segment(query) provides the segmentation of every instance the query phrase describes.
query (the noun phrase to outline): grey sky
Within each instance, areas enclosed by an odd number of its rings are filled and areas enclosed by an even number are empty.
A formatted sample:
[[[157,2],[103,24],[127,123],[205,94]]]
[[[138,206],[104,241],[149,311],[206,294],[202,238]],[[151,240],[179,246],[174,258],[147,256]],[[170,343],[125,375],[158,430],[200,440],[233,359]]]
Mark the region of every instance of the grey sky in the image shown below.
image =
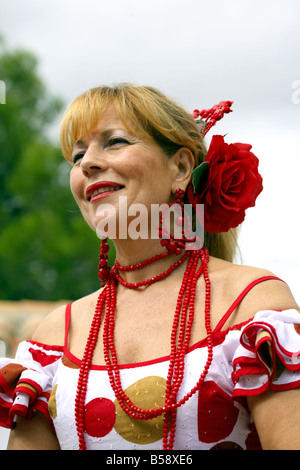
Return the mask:
[[[251,143],[255,154],[260,158],[260,166],[264,179],[264,191],[258,200],[256,208],[249,210],[241,234],[241,247],[245,263],[267,268],[285,279],[290,285],[298,301],[300,297],[299,277],[300,267],[299,229],[300,225],[298,214],[300,161],[300,94],[295,87],[300,79],[300,0],[212,0],[204,2],[197,0],[114,0],[109,2],[102,0],[53,0],[49,2],[38,0],[0,0],[0,31],[9,47],[24,47],[35,53],[39,60],[39,70],[51,92],[60,95],[66,102],[90,87],[124,81],[128,81],[155,86],[176,99],[189,109],[209,107],[223,99],[234,100],[233,112],[214,128],[214,133],[227,134],[226,141]],[[53,129],[53,135],[58,136],[58,122]]]

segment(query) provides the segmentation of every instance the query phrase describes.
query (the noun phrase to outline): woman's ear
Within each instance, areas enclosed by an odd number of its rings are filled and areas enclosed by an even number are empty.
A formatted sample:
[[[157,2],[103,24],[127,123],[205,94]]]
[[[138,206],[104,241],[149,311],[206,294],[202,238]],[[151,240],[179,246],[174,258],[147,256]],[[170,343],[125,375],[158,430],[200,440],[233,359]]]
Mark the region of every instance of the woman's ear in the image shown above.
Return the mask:
[[[189,183],[191,178],[193,169],[194,169],[195,159],[193,154],[190,149],[185,147],[181,147],[171,158],[174,159],[175,169],[175,176],[172,187],[173,193],[177,189],[181,189],[185,190]]]

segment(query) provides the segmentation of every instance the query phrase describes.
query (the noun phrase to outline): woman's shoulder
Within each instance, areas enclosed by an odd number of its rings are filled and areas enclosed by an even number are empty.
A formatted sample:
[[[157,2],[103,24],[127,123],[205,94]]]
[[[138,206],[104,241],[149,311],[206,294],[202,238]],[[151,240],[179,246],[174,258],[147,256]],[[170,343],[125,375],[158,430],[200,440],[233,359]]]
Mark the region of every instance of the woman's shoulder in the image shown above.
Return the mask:
[[[44,318],[40,322],[34,332],[31,339],[37,342],[50,345],[56,345],[63,346],[64,342],[65,320],[66,303],[56,308]]]
[[[69,302],[66,302],[56,308],[45,317],[39,324],[33,334],[32,339],[34,341],[50,345],[56,345],[63,346],[65,338],[66,318],[66,309]],[[72,317],[80,315],[86,316],[86,312],[90,307],[94,309],[96,300],[99,293],[98,291],[78,299],[69,303],[72,311]]]
[[[293,308],[299,309],[288,285],[275,274],[266,269],[244,265],[240,265],[213,258],[211,265],[211,276],[213,289],[215,281],[215,291],[221,289],[227,307],[225,311],[238,299],[240,299],[227,325],[228,326],[246,321],[253,317],[258,312],[264,310],[285,310]]]

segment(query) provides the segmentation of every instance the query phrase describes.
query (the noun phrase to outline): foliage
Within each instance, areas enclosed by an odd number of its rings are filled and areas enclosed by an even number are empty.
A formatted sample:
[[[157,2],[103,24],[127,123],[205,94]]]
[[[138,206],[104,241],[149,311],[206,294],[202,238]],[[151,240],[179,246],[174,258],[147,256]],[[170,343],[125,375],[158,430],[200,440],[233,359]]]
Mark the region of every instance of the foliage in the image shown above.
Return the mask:
[[[4,81],[6,86],[6,104],[0,105],[0,144],[1,148],[0,169],[0,218],[1,222],[0,241],[0,298],[8,300],[31,299],[48,300],[75,299],[96,290],[99,286],[97,272],[99,239],[84,221],[71,194],[69,186],[69,177],[70,165],[63,158],[60,151],[47,137],[47,126],[55,119],[62,108],[62,102],[59,98],[51,96],[38,74],[38,60],[29,52],[21,50],[7,51],[3,44],[0,53],[0,79]]]

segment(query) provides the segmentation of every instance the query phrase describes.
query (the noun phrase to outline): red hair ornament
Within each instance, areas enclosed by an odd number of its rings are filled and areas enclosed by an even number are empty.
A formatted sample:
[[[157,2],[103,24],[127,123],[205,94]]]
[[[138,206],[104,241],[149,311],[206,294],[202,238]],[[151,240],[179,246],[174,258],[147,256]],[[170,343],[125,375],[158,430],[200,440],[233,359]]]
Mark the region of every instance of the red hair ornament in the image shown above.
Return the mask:
[[[194,169],[191,181],[187,189],[187,195],[190,203],[196,209],[196,204],[204,204],[204,228],[209,233],[215,233],[226,232],[236,227],[244,220],[246,209],[255,205],[256,198],[263,189],[261,176],[258,171],[259,160],[251,151],[252,145],[240,143],[226,144],[222,135],[214,135],[212,139],[204,162]],[[231,112],[232,101],[222,101],[208,110],[195,110],[193,114],[195,121],[200,126],[200,131],[204,137],[211,127],[227,113]]]

